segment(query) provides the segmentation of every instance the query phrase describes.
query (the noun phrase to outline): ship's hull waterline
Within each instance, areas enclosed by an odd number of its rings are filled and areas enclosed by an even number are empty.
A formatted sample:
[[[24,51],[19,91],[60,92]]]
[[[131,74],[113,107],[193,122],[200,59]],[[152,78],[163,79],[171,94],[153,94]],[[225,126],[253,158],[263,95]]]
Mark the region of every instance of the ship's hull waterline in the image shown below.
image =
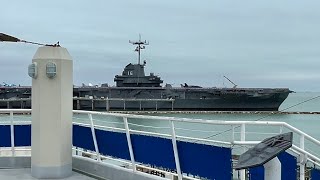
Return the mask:
[[[73,105],[74,109],[93,110],[170,110],[176,110],[205,111],[209,110],[216,111],[277,111],[282,102],[286,99],[291,90],[285,88],[281,89],[277,89],[265,88],[260,90],[256,89],[242,88],[244,89],[224,88],[165,88],[161,87],[155,88],[142,88],[98,87],[81,87],[77,88],[74,88],[74,96]],[[0,108],[31,108],[30,98],[31,96],[31,87],[2,87],[0,93]]]

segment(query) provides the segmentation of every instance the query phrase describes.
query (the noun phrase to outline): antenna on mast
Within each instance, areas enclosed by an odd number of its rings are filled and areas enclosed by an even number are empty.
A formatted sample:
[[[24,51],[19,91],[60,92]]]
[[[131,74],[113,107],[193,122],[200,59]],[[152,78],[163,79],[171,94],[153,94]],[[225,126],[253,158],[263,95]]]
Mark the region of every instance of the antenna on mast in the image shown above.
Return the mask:
[[[224,76],[223,77],[225,78],[231,83],[235,86],[232,87],[235,88],[237,87],[237,84],[236,84],[229,79],[228,77]]]
[[[145,49],[145,45],[149,45],[149,42],[145,41],[147,40],[141,41],[141,34],[139,34],[139,41],[130,41],[129,39],[129,43],[134,44],[132,45],[137,45],[137,48],[136,46],[135,51],[139,52],[138,53],[138,64],[140,64],[140,58],[141,50],[144,49]]]

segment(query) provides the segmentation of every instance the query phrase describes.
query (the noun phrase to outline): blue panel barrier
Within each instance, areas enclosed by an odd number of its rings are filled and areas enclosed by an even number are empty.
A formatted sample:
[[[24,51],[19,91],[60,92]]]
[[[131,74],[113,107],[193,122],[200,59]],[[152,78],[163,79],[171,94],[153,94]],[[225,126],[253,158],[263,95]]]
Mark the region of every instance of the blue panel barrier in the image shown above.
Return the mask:
[[[320,170],[319,169],[315,169],[315,168],[311,170],[311,180],[320,180]]]
[[[95,130],[96,135],[99,151],[101,154],[128,160],[130,160],[130,156],[127,142],[126,135],[125,133],[120,133],[107,131],[96,129]]]
[[[286,152],[284,152],[278,155],[279,160],[281,163],[281,179],[292,180],[296,180],[297,178],[297,162],[296,157],[293,156]],[[251,168],[250,167],[249,172],[250,180],[264,180],[264,169],[263,166],[257,166],[259,167]],[[257,168],[260,168],[260,170],[255,169]],[[250,173],[253,172],[255,173]],[[262,168],[263,170],[261,170]]]
[[[21,146],[31,146],[31,125],[14,125],[14,142],[16,147]]]
[[[182,172],[196,175],[210,179],[231,179],[232,175],[231,158],[231,149],[229,148],[218,147],[207,145],[191,143],[181,141],[177,141],[178,149]],[[131,134],[131,138],[135,161],[157,167],[161,167],[170,170],[175,171],[176,169],[172,143],[171,139],[142,135]],[[130,160],[130,156],[126,137],[126,133],[113,132],[96,129],[95,131],[99,150],[101,154],[115,157]],[[94,147],[90,128],[74,125],[73,145],[75,146],[94,151]]]
[[[11,147],[10,129],[10,125],[0,125],[0,147]]]
[[[157,167],[168,168],[166,169],[174,170],[176,169],[173,150],[172,143],[171,139],[168,139],[156,137],[142,135],[138,135],[132,134],[131,137],[132,144],[136,162],[153,165]]]
[[[257,166],[259,167],[250,168],[249,171],[249,176],[250,178],[248,179],[253,180],[264,180],[264,167],[262,166]]]
[[[219,147],[209,145],[177,141],[178,150],[181,168],[182,172],[191,174],[210,179],[215,179],[219,180],[226,179],[232,179],[232,167],[231,163],[232,159],[231,148]]]
[[[73,125],[73,146],[79,147],[85,149],[93,151],[95,151],[95,149],[92,135],[91,130],[91,128],[87,127],[85,127],[77,125]]]

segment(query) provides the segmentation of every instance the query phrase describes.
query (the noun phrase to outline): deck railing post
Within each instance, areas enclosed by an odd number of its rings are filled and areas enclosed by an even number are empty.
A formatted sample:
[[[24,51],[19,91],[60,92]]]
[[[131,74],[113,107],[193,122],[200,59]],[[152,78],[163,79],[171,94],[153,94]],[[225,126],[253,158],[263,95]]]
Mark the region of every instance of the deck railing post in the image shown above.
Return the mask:
[[[174,125],[174,123],[171,119],[171,123],[172,137],[172,141],[174,154],[176,167],[178,176],[178,180],[182,180],[182,174],[180,166],[180,162],[179,157],[177,146],[176,139],[176,135]]]
[[[93,140],[96,153],[98,161],[101,162],[101,159],[98,146],[96,137],[95,130],[93,122],[92,114],[88,113],[90,114],[88,114],[91,126],[91,131]]]
[[[245,133],[246,129],[245,128],[245,124],[243,124],[245,123],[241,124],[240,137],[240,139],[242,142],[245,141],[246,137],[245,139]],[[240,180],[245,180],[245,175],[246,177],[245,171],[246,170],[240,170]],[[246,149],[244,146],[242,152],[243,154],[246,150]]]
[[[306,161],[305,158],[305,154],[301,153],[300,154],[300,158],[299,156],[300,162],[299,161],[300,167],[300,179],[304,179],[303,180],[305,179],[305,165]],[[305,138],[303,134],[300,134],[300,147],[303,151],[305,148]]]
[[[134,172],[136,171],[136,167],[134,155],[131,141],[130,133],[128,124],[127,117],[123,117],[124,125],[125,125],[126,133],[127,140],[129,151],[132,164],[132,167]]]
[[[13,111],[10,111],[10,129],[11,135],[10,133],[11,142],[11,146],[12,156],[15,157],[15,149],[14,134],[14,128],[13,115]]]

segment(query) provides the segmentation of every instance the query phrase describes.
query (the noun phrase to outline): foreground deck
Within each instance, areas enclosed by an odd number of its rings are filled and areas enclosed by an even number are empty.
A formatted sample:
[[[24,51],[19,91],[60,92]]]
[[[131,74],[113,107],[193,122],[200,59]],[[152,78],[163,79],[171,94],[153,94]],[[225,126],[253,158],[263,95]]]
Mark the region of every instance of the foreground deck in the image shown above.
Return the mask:
[[[31,169],[29,168],[24,168],[20,169],[0,169],[0,179],[7,180],[36,180],[36,178],[33,178],[31,175]],[[64,179],[67,180],[93,180],[94,178],[89,177],[82,174],[76,173],[78,172],[73,172],[73,174],[71,177],[67,178]]]

